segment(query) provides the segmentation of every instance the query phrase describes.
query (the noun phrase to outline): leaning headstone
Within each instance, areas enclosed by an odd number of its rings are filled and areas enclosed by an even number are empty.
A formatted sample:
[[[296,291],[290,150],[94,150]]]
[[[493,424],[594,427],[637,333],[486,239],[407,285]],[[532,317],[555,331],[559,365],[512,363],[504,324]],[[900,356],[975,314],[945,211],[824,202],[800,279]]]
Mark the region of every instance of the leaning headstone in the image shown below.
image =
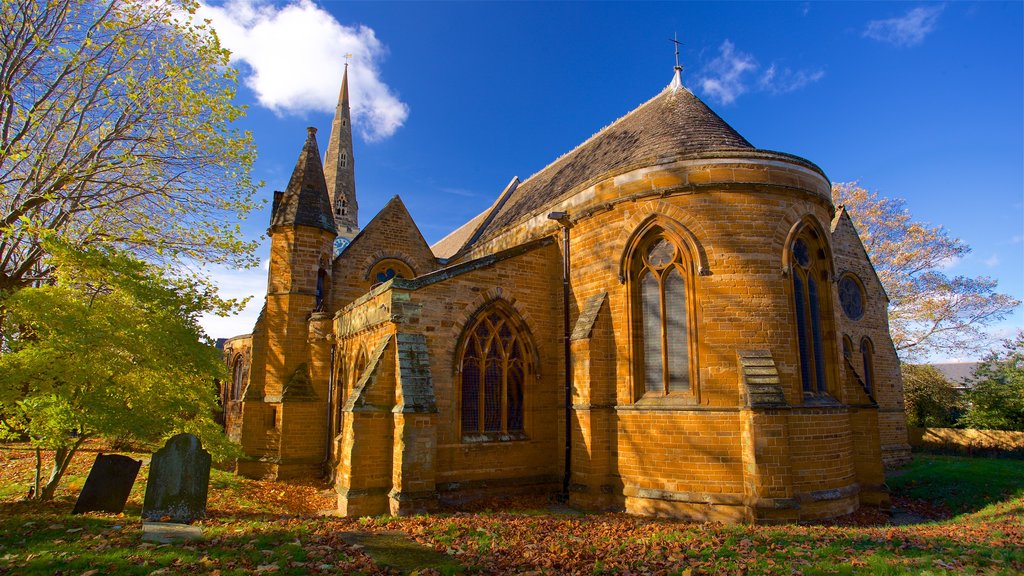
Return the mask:
[[[202,448],[200,440],[195,436],[187,433],[174,436],[159,450],[152,457],[143,508],[142,517],[146,520],[169,521],[180,523],[188,523],[205,517],[211,461],[211,455]]]
[[[78,514],[93,511],[101,511],[115,513],[122,512],[136,478],[142,462],[123,455],[110,455],[98,454],[71,514]]]

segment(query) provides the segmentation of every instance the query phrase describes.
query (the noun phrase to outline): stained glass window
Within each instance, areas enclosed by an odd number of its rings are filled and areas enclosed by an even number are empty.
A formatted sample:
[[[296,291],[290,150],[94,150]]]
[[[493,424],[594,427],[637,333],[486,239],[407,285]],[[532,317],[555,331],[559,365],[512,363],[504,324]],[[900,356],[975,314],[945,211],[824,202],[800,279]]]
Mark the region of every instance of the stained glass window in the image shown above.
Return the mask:
[[[688,302],[684,259],[679,249],[669,239],[659,235],[649,243],[638,263],[638,296],[639,304],[636,309],[641,342],[637,347],[641,360],[638,365],[642,371],[643,393],[659,395],[690,391],[689,323]]]
[[[827,360],[829,356],[826,346],[826,324],[831,317],[831,309],[828,305],[827,263],[824,250],[817,235],[809,230],[793,241],[791,248],[794,264],[791,269],[797,346],[803,390],[808,393],[820,393],[826,390],[828,377]]]
[[[510,316],[501,307],[493,311],[479,316],[476,322],[467,327],[464,338],[461,364],[461,414],[462,434],[464,438],[500,438],[511,432],[520,432],[524,430],[524,390],[528,367],[525,352],[527,344],[521,331],[517,329]]]

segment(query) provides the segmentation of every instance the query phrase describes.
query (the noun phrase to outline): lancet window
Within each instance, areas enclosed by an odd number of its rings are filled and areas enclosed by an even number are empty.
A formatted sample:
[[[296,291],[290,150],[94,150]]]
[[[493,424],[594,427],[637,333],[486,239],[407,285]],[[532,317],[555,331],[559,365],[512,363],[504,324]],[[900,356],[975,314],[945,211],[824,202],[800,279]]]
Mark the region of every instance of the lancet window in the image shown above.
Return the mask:
[[[869,339],[865,337],[861,341],[860,346],[860,350],[862,358],[864,378],[865,384],[869,393],[874,393],[874,370],[873,345]]]
[[[633,257],[631,281],[633,305],[637,382],[643,386],[637,391],[644,396],[668,396],[678,394],[694,395],[693,377],[693,308],[692,265],[685,250],[667,234],[657,231],[640,241]]]
[[[827,391],[830,374],[829,360],[830,354],[827,348],[832,316],[827,245],[813,227],[806,227],[790,244],[791,269],[795,323],[802,386],[805,393],[815,394]]]
[[[471,322],[463,334],[459,364],[461,380],[461,432],[464,440],[487,439],[507,439],[523,433],[525,424],[524,401],[524,390],[530,367],[530,343],[527,335],[504,307],[493,305]]]

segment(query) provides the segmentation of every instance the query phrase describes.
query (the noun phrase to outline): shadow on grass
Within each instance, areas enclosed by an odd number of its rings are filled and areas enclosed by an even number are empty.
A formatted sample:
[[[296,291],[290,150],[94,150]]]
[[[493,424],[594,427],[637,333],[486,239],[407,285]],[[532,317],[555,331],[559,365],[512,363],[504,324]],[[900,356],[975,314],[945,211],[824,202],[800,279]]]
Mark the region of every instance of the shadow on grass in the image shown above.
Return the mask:
[[[940,456],[917,454],[913,461],[897,474],[890,475],[887,481],[894,495],[947,505],[955,513],[970,513],[1012,498],[1024,496],[1024,462],[1010,459],[993,459]]]

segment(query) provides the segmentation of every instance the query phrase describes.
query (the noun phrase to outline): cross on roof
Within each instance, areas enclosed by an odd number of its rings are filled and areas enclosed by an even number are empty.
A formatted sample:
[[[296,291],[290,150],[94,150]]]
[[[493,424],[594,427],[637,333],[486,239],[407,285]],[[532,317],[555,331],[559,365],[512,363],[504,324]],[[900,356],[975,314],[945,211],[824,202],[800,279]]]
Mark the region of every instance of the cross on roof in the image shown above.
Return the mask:
[[[675,70],[679,71],[683,70],[679,62],[679,53],[680,55],[679,47],[683,44],[677,38],[677,34],[674,33],[674,38],[669,40],[675,44]]]

